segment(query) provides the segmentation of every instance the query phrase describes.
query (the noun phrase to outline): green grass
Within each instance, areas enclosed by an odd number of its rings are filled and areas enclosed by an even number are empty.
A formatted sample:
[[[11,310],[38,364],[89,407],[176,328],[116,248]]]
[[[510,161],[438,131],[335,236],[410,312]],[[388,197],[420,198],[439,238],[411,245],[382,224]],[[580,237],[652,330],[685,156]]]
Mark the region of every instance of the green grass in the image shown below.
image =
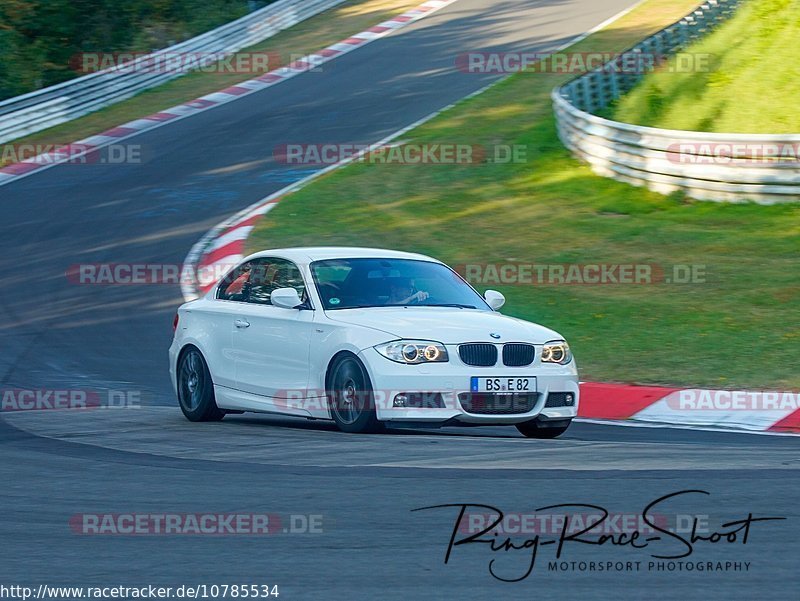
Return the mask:
[[[488,263],[615,263],[702,264],[708,273],[706,283],[682,284],[569,286],[493,285],[509,299],[503,312],[552,326],[570,340],[584,379],[720,387],[800,388],[800,373],[795,369],[800,341],[800,207],[693,203],[679,196],[666,197],[593,175],[589,168],[573,160],[557,139],[549,94],[563,76],[522,73],[463,103],[403,137],[416,143],[523,144],[528,148],[528,161],[522,164],[434,165],[355,164],[336,171],[282,200],[260,223],[247,243],[251,250],[301,245],[340,244],[387,247],[431,254],[451,264]],[[579,44],[579,51],[618,51],[687,13],[694,1],[651,0],[623,19]]]
[[[256,77],[259,73],[245,74],[222,72],[216,73],[194,72],[152,89],[141,93],[130,99],[69,122],[14,141],[14,145],[31,144],[64,144],[96,134],[121,124],[194,99]],[[420,4],[424,0],[352,0],[300,23],[260,43],[242,50],[241,53],[256,52],[269,52],[281,57],[280,64],[275,64],[271,58],[270,70],[287,64],[300,56],[317,51]]]
[[[686,54],[695,56],[710,55],[707,69],[702,72],[679,72],[674,58],[662,69],[645,77],[635,89],[620,100],[609,114],[613,119],[635,124],[674,129],[730,133],[800,133],[800,113],[795,105],[800,93],[800,63],[797,59],[797,41],[800,37],[800,0],[749,0],[732,18],[703,40],[687,49]]]

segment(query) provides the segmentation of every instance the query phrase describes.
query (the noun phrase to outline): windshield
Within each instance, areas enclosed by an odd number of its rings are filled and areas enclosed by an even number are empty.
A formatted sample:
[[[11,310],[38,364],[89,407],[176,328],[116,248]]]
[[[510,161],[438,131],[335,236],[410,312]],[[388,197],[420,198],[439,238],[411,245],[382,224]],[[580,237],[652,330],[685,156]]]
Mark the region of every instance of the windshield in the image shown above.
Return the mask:
[[[442,264],[421,260],[365,258],[316,261],[311,264],[312,274],[325,310],[371,307],[402,306],[426,306],[455,307],[469,309],[491,310],[482,297],[457,274]]]

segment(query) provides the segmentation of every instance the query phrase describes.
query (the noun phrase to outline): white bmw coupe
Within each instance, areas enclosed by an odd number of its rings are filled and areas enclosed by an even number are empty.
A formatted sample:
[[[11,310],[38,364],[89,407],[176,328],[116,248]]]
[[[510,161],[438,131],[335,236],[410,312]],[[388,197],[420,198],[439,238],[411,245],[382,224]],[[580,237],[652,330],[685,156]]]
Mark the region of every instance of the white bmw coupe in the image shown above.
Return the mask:
[[[171,376],[183,414],[191,421],[219,420],[227,413],[262,412],[331,420],[344,432],[374,432],[386,425],[514,425],[525,437],[552,438],[564,433],[577,413],[579,394],[577,367],[566,342],[559,334],[542,326],[497,313],[505,299],[499,292],[488,290],[482,297],[459,275],[443,263],[423,255],[378,249],[331,247],[261,251],[246,258],[203,297],[180,307],[175,318],[175,335],[169,352]]]

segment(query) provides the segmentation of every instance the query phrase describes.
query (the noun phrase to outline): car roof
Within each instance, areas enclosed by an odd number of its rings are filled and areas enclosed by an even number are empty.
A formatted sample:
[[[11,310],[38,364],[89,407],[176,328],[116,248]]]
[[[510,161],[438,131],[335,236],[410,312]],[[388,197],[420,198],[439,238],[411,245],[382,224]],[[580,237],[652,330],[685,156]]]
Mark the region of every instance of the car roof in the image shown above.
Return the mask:
[[[403,259],[411,259],[440,262],[433,258],[420,254],[394,250],[360,247],[332,247],[304,247],[263,250],[248,256],[245,260],[263,257],[276,257],[288,259],[300,264],[307,264],[318,260],[341,259],[368,258]]]

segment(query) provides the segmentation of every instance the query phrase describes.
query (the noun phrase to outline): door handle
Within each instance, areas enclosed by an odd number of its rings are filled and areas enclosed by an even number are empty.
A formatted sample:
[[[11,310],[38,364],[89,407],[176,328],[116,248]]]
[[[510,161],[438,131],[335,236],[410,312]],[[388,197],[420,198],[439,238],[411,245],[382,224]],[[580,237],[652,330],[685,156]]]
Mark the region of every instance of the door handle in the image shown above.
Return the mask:
[[[250,323],[245,320],[241,319],[238,319],[234,321],[235,326],[238,328],[246,328],[250,326]]]

